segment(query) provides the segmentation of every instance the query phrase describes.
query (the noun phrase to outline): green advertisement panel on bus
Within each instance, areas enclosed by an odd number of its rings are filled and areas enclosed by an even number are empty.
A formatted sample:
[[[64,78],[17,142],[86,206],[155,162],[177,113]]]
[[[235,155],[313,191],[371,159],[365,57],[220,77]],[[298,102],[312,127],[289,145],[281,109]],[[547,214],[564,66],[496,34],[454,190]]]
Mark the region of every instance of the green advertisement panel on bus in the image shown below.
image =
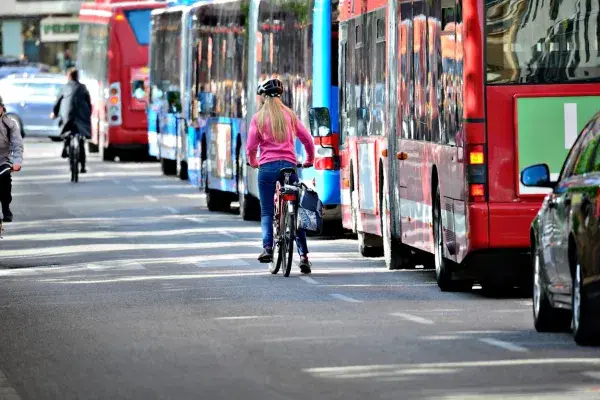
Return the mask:
[[[576,138],[591,117],[600,110],[600,96],[579,96],[577,97],[551,97],[517,98],[517,135],[519,168],[517,175],[524,168],[532,164],[547,163],[554,180],[560,172],[565,159]]]

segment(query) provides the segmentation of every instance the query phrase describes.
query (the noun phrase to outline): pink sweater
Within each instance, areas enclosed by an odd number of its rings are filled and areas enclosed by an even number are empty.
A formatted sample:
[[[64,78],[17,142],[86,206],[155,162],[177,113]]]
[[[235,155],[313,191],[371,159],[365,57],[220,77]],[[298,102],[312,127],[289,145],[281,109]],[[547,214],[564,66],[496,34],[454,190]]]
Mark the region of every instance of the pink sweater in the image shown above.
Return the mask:
[[[295,151],[293,128],[291,117],[286,112],[286,117],[288,124],[288,139],[282,143],[276,142],[271,132],[269,120],[265,121],[264,132],[259,131],[256,113],[252,118],[248,132],[246,148],[248,161],[251,166],[256,167],[263,164],[275,161],[288,161],[294,164],[298,163]],[[297,130],[296,134],[306,150],[307,156],[306,163],[313,163],[315,150],[313,140],[309,132],[304,126],[301,121],[297,119],[296,122]],[[257,150],[260,146],[260,156],[257,163],[256,156]]]

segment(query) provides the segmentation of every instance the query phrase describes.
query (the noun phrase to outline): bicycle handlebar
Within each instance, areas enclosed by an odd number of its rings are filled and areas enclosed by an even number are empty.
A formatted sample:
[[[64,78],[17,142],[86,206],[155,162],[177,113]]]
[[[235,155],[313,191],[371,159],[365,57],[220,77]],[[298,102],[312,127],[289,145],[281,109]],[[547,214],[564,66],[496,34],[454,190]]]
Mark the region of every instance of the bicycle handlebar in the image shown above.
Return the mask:
[[[303,163],[297,163],[296,166],[296,168],[309,168],[313,166],[313,164],[309,164],[311,165],[305,167]],[[255,167],[251,166],[247,161],[246,164],[247,166],[252,168],[256,169],[259,167]]]

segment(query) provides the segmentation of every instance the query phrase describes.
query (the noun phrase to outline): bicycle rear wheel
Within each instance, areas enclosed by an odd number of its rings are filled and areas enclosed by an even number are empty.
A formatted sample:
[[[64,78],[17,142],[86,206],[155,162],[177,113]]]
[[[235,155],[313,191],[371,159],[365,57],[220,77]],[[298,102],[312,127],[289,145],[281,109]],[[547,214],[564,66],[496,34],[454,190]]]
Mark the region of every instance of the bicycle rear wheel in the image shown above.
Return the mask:
[[[78,166],[79,162],[79,142],[77,137],[73,136],[70,142],[70,152],[69,157],[70,155],[71,178],[71,182],[78,182],[78,178],[79,170]]]
[[[282,247],[283,256],[282,254],[283,273],[285,277],[289,277],[291,270],[292,263],[293,259],[293,250],[295,238],[295,232],[294,215],[288,212],[288,204],[287,201],[284,205],[283,214],[285,223],[282,232],[283,239],[281,243],[285,243]]]
[[[276,205],[275,209],[273,221],[273,253],[272,260],[270,265],[269,270],[271,274],[276,274],[279,272],[282,262],[282,249],[281,242],[282,244],[281,225],[281,216],[278,212]]]

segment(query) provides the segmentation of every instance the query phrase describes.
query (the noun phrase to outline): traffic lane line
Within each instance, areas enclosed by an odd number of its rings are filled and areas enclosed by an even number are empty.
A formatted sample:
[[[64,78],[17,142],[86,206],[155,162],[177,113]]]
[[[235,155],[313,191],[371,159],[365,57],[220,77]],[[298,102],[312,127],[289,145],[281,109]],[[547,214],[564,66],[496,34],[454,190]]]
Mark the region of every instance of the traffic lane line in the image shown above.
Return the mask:
[[[307,283],[315,285],[316,285],[320,284],[315,280],[310,277],[306,276],[299,276],[299,278]]]
[[[512,342],[500,340],[492,338],[480,338],[479,341],[502,349],[514,352],[528,352],[529,350]]]
[[[335,293],[333,294],[329,294],[330,296],[339,300],[340,300],[353,303],[360,303],[364,302],[362,300],[358,300],[341,294]]]
[[[399,317],[408,321],[409,321],[425,325],[433,325],[435,321],[407,313],[392,313],[389,315]]]

